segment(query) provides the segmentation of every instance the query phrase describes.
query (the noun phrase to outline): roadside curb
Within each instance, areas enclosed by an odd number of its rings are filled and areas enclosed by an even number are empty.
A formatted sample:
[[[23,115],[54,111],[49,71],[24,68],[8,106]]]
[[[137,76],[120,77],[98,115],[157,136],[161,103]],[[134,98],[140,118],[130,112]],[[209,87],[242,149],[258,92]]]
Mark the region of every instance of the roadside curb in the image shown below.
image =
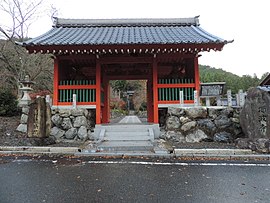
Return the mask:
[[[35,153],[47,154],[49,153],[66,154],[73,154],[79,152],[80,149],[76,147],[41,147],[17,146],[0,146],[0,153],[24,153],[28,154]]]
[[[238,158],[249,159],[263,159],[270,160],[270,154],[256,154],[251,151],[252,150],[240,149],[189,149],[191,148],[185,149],[174,149],[173,153],[169,154],[170,153],[148,152],[136,152],[132,151],[118,152],[97,152],[81,149],[77,147],[45,147],[23,146],[0,146],[0,154],[25,154],[29,155],[31,154],[62,155],[68,155],[96,157],[125,157],[123,156],[132,157],[150,157],[155,158],[153,157],[174,158],[215,158],[234,159]]]
[[[206,148],[202,149],[174,149],[174,152],[176,156],[191,155],[252,155],[253,153],[251,150],[247,149],[215,149],[211,148],[207,149]]]

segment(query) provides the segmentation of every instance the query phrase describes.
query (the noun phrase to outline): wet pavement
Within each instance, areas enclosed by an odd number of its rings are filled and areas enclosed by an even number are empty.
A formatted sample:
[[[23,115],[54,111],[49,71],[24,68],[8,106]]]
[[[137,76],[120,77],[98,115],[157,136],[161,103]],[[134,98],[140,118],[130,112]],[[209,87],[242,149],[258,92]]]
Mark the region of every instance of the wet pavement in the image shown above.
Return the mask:
[[[270,202],[270,165],[268,161],[252,163],[239,161],[231,162],[212,161],[210,162],[189,160],[183,161],[179,160],[137,159],[95,159],[70,157],[64,158],[30,157],[0,157],[0,203],[35,202],[103,202],[166,202],[217,202],[221,203],[234,202]]]

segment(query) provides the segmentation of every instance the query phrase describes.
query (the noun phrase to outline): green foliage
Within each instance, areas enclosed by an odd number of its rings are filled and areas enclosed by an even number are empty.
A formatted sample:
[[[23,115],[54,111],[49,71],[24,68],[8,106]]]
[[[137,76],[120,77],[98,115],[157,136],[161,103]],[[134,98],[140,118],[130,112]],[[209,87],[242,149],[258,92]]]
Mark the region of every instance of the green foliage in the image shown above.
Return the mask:
[[[123,92],[121,93],[128,91],[134,91],[139,90],[143,87],[142,86],[139,80],[112,80],[114,81],[110,81],[110,85],[115,92],[118,91]]]
[[[0,116],[12,116],[17,115],[19,111],[17,105],[18,104],[16,96],[9,90],[5,89],[1,89],[0,92]]]
[[[226,82],[226,87],[227,89],[231,89],[233,94],[237,93],[239,89],[243,89],[245,91],[249,88],[258,86],[261,80],[255,74],[252,76],[248,75],[244,75],[241,77],[232,73],[219,69],[213,68],[209,66],[200,65],[200,81],[203,82]]]

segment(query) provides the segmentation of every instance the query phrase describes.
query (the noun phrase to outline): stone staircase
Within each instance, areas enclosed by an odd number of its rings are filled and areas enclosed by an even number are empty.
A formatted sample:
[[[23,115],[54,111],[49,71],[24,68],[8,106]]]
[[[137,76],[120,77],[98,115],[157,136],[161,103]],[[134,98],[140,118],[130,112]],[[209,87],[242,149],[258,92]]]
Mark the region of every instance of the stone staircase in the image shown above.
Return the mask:
[[[115,125],[109,125],[101,126],[98,130],[99,134],[98,139],[97,151],[104,152],[113,152],[130,151],[134,151],[138,152],[143,151],[153,151],[154,149],[155,130],[152,125],[142,124],[119,124]]]

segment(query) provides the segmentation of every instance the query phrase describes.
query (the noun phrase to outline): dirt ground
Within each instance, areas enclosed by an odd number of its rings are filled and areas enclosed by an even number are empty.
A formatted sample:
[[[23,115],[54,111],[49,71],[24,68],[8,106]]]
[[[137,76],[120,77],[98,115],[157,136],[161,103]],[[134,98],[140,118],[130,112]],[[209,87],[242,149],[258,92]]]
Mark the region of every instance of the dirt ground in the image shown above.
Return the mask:
[[[38,145],[33,138],[27,138],[27,137],[26,133],[22,133],[17,131],[16,130],[20,122],[20,116],[16,116],[12,117],[0,117],[0,146],[33,146]],[[189,143],[173,143],[167,142],[167,144],[171,146],[173,148],[235,148],[235,145],[232,143],[221,143],[211,142]],[[85,143],[84,143],[80,141],[71,142],[67,140],[66,142],[60,142],[55,144],[49,145],[51,146],[69,146],[80,147],[84,146]]]

